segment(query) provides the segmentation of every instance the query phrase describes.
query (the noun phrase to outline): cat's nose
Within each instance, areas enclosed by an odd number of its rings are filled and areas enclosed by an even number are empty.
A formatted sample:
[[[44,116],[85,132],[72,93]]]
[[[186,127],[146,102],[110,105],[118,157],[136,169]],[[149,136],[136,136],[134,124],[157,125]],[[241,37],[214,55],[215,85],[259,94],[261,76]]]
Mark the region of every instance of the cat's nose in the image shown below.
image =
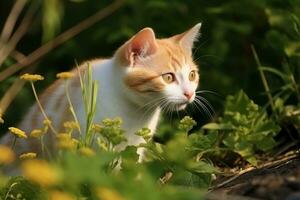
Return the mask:
[[[191,99],[194,93],[193,91],[184,91],[184,95],[189,101]]]

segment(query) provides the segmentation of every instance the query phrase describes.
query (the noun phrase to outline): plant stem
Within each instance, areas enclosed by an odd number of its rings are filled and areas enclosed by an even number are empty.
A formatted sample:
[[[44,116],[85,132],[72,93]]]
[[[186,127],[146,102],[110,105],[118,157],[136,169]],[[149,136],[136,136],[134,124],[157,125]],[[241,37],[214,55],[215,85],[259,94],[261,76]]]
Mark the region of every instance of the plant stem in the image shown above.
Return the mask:
[[[253,51],[254,58],[257,64],[258,68],[262,81],[263,85],[265,90],[270,104],[273,111],[274,113],[275,109],[274,102],[269,88],[267,80],[262,69],[261,70],[261,66],[262,66],[255,49],[253,45],[251,45],[252,53]]]
[[[16,185],[20,183],[16,182],[12,184],[11,185],[8,190],[5,196],[5,199],[3,200],[7,200],[11,191],[12,191],[12,188]]]
[[[290,78],[291,80],[296,93],[296,95],[299,101],[300,101],[300,96],[299,87],[295,80],[294,76],[293,75],[292,73],[290,76]]]
[[[45,119],[50,121],[43,108],[40,102],[33,83],[34,82],[30,81],[34,95],[37,103],[40,109],[40,110],[42,113]],[[49,126],[52,131],[56,136],[57,134],[57,132],[54,128],[50,122]]]
[[[70,111],[72,114],[75,121],[78,125],[78,130],[80,134],[80,138],[82,134],[81,127],[76,114],[74,108],[73,103],[72,105],[71,99],[69,94],[68,85],[68,81],[66,81],[68,80],[64,81],[65,92],[67,97],[68,102]]]
[[[14,138],[11,149],[14,150],[16,144],[17,138],[15,135]]]
[[[43,137],[45,136],[41,136],[40,138],[41,142],[42,154],[45,159],[45,147]]]

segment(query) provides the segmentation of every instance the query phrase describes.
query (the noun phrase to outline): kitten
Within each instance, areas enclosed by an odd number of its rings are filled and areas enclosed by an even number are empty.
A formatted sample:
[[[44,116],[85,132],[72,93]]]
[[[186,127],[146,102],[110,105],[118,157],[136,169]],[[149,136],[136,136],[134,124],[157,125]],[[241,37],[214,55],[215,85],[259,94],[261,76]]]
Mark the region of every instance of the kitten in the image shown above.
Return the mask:
[[[143,127],[149,128],[154,133],[160,116],[161,110],[167,109],[176,110],[182,110],[190,103],[194,101],[196,88],[199,80],[198,69],[192,58],[192,49],[194,41],[197,39],[201,24],[199,23],[184,33],[165,39],[157,39],[151,28],[144,28],[121,46],[110,59],[98,59],[89,62],[92,67],[93,78],[98,81],[99,85],[97,100],[97,109],[94,122],[99,122],[106,118],[110,118],[121,117],[123,121],[122,127],[126,132],[127,143],[122,145],[121,149],[128,145],[136,145],[145,142],[143,138],[134,134]],[[42,104],[54,127],[58,130],[63,130],[62,123],[68,120],[73,120],[68,104],[62,81],[58,80],[43,93],[40,98]],[[74,70],[75,77],[70,80],[69,88],[72,102],[79,121],[82,127],[85,127],[85,113],[81,95],[81,91],[78,73]],[[34,105],[21,123],[19,128],[29,133],[31,130],[42,127],[43,117],[37,105]],[[21,153],[31,151],[40,152],[40,146],[37,140],[28,138],[28,140],[18,140],[15,149],[17,153]],[[54,146],[54,134],[47,133],[46,138],[46,145],[50,148]],[[11,144],[13,137],[9,134],[4,137],[1,143],[7,143]],[[83,64],[81,68],[84,72],[87,64]]]

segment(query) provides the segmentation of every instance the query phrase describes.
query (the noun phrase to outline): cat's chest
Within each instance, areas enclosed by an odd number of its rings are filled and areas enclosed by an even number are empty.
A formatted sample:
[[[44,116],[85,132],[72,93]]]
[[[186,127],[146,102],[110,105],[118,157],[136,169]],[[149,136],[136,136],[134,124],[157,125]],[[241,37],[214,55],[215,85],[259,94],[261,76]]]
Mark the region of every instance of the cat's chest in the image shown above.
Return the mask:
[[[137,137],[135,134],[137,131],[145,127],[150,129],[154,133],[159,117],[159,110],[152,107],[152,110],[139,106],[128,99],[125,87],[124,89],[123,79],[119,77],[117,72],[115,72],[111,62],[104,62],[101,66],[94,65],[93,72],[95,80],[97,81],[99,86],[98,90],[96,107],[97,106],[95,115],[94,120],[95,123],[101,123],[102,119],[110,118],[112,119],[118,117],[122,118],[122,127],[125,131],[129,144],[139,144],[141,141],[140,137]],[[83,104],[79,102],[78,107],[79,109],[77,113],[79,114],[80,123],[85,125],[85,112]]]

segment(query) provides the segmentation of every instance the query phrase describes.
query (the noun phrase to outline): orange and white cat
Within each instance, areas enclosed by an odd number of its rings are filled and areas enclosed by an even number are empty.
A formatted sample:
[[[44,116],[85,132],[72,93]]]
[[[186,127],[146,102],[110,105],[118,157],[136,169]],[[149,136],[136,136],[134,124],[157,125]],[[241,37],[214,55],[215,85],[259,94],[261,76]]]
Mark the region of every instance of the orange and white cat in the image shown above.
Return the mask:
[[[99,122],[105,118],[110,118],[121,117],[123,121],[122,128],[126,131],[126,135],[128,142],[124,145],[137,145],[145,141],[134,133],[147,126],[154,134],[159,119],[161,110],[167,109],[174,110],[179,110],[183,109],[190,103],[194,101],[199,79],[198,68],[194,62],[192,56],[192,48],[194,42],[198,37],[201,24],[200,23],[185,32],[166,39],[156,39],[154,31],[150,28],[144,28],[125,43],[117,50],[112,58],[108,59],[97,59],[89,62],[92,67],[93,79],[97,80],[99,85],[97,100],[97,109],[94,121]],[[43,106],[53,125],[58,130],[63,128],[61,123],[73,119],[70,112],[63,85],[61,80],[58,80],[43,93],[40,98]],[[75,76],[70,81],[70,95],[81,127],[85,127],[85,113],[81,95],[81,91],[79,78]],[[37,105],[34,105],[21,123],[19,128],[28,132],[36,128],[42,127],[43,117]],[[20,153],[27,152],[31,150],[39,151],[39,146],[27,139],[24,143],[19,139],[15,150]],[[53,146],[53,134],[47,134],[47,145]],[[5,143],[12,140],[12,135],[7,135],[1,141]]]

